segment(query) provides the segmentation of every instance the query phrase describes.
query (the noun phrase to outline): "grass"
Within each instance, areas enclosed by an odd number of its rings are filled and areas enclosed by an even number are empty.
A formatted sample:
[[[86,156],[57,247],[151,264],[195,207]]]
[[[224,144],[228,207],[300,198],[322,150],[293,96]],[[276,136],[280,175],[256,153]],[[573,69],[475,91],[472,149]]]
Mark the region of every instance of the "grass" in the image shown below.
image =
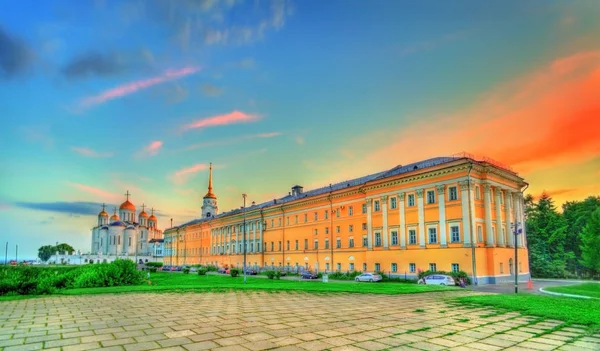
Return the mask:
[[[247,284],[243,284],[243,277],[232,278],[231,276],[211,275],[201,276],[194,274],[172,274],[164,272],[151,273],[150,284],[111,287],[76,289],[68,289],[59,291],[54,295],[83,295],[113,293],[137,293],[148,292],[152,293],[171,292],[223,292],[231,290],[254,291],[258,290],[270,292],[289,291],[296,291],[316,293],[344,292],[349,293],[383,294],[390,295],[422,293],[440,291],[455,291],[460,289],[450,287],[410,284],[386,283],[357,283],[353,282],[343,283],[324,283],[320,281],[286,280],[273,280],[261,278],[247,277]],[[15,300],[34,296],[0,296],[0,300]]]
[[[595,298],[600,298],[600,283],[584,283],[582,284],[565,286],[561,286],[545,288],[545,290],[553,292],[576,295],[587,296]]]
[[[453,300],[461,304],[492,307],[521,313],[527,315],[559,320],[569,323],[573,323],[590,326],[594,329],[600,329],[600,300],[584,300],[569,298],[530,295],[486,295],[459,297]]]

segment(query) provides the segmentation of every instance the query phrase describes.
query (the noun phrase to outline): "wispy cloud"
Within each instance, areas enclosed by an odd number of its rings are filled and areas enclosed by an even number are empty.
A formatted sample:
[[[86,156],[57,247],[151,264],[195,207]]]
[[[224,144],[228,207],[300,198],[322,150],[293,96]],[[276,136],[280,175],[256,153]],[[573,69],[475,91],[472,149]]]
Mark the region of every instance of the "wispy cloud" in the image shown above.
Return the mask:
[[[114,201],[116,202],[123,197],[106,191],[101,189],[79,183],[75,183],[67,182],[68,185],[76,189],[80,190],[96,197],[99,200]]]
[[[101,210],[102,203],[96,202],[17,202],[13,204],[17,207],[35,210],[63,213],[74,215],[97,215]],[[49,219],[54,219],[53,217],[49,217]],[[107,206],[111,206],[108,203]]]
[[[105,91],[97,95],[85,98],[80,102],[79,107],[83,109],[107,102],[108,101],[132,94],[140,90],[146,89],[158,84],[175,79],[187,76],[196,73],[200,70],[200,67],[193,67],[189,66],[178,70],[168,70],[162,75],[142,80],[131,82]]]
[[[115,154],[111,152],[98,152],[88,148],[82,147],[72,147],[71,150],[81,155],[88,157],[97,158],[111,157]]]
[[[214,116],[202,119],[192,123],[186,125],[181,128],[182,131],[187,131],[193,129],[197,129],[210,127],[227,125],[234,124],[245,123],[257,121],[260,117],[258,115],[248,114],[243,112],[237,111],[233,111],[232,113]]]
[[[181,169],[177,171],[171,176],[171,180],[176,184],[183,185],[189,178],[189,177],[198,172],[208,170],[209,165],[205,164],[195,164],[195,165]]]
[[[159,140],[155,140],[157,141],[152,141],[151,143],[135,154],[135,157],[142,158],[140,157],[154,156],[158,155],[159,152],[163,145],[163,142]]]
[[[282,134],[279,132],[271,132],[269,133],[265,133],[249,135],[246,135],[234,138],[225,139],[214,141],[205,142],[192,145],[186,148],[185,150],[192,150],[200,148],[209,147],[228,145],[247,140],[265,138],[269,138],[276,137]]]
[[[205,83],[200,86],[202,93],[206,96],[212,96],[212,97],[221,95],[223,93],[223,89],[216,86],[210,83]]]

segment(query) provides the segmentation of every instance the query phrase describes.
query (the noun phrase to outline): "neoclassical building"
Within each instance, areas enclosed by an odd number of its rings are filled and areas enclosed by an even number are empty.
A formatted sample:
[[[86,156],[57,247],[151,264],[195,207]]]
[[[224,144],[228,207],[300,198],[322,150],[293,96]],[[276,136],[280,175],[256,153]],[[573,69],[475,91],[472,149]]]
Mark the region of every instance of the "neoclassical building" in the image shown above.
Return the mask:
[[[261,203],[250,202],[247,207],[219,214],[216,197],[212,188],[212,166],[209,172],[209,190],[204,197],[201,218],[165,230],[165,264],[179,265],[200,263],[221,266],[242,266],[244,244],[246,248],[248,266],[290,269],[308,269],[318,271],[377,271],[414,278],[420,270],[456,271],[463,270],[483,284],[512,280],[517,269],[521,279],[529,278],[529,269],[526,236],[522,223],[524,213],[523,190],[528,184],[512,170],[488,159],[480,160],[470,155],[440,157],[393,168],[377,173],[308,191],[296,184],[286,196]],[[515,244],[518,251],[518,265],[514,262]],[[520,234],[515,237],[515,222]]]
[[[137,215],[135,205],[129,201],[130,192],[126,191],[126,201],[121,204],[119,208],[119,215],[115,207],[113,215],[109,218],[108,214],[105,210],[105,205],[102,206],[102,210],[98,215],[98,222],[96,226],[92,228],[92,237],[91,254],[99,257],[104,256],[145,256],[156,257],[162,256],[163,236],[162,231],[158,229],[158,221],[152,208],[150,216],[145,210],[145,205],[142,205],[142,211]]]

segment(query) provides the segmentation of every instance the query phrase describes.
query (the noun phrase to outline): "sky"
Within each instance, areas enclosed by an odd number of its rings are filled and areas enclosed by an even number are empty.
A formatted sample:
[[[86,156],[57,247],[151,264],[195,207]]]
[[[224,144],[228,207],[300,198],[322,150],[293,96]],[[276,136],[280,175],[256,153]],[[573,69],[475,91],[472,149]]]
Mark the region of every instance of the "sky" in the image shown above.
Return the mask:
[[[242,206],[242,193],[248,194],[248,201],[260,202],[286,195],[295,183],[309,189],[429,158],[467,152],[512,166],[530,185],[526,192],[538,197],[545,190],[558,204],[600,194],[600,20],[600,3],[596,0],[564,1],[432,1],[339,0],[333,1],[178,0],[62,1],[6,0],[0,13],[0,219],[0,246],[9,243],[9,259],[19,244],[19,257],[35,257],[39,246],[63,241],[86,253],[90,249],[91,232],[103,202],[111,209],[124,201],[126,190],[139,210],[142,204],[155,209],[161,229],[197,218],[207,186],[208,164],[213,163],[213,184],[221,212]]]

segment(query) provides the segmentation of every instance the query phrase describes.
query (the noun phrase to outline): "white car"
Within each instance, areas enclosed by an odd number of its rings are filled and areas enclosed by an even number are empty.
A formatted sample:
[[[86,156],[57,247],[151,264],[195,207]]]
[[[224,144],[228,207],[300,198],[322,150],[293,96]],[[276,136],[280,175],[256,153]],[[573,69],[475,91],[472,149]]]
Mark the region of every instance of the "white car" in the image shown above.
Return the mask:
[[[381,275],[370,273],[363,273],[355,278],[355,281],[358,282],[364,281],[371,282],[377,282],[382,281],[382,279]]]
[[[430,275],[423,278],[418,281],[419,284],[434,285],[443,285],[452,286],[456,285],[454,280],[451,276],[445,275],[441,275],[433,274],[435,275]]]

